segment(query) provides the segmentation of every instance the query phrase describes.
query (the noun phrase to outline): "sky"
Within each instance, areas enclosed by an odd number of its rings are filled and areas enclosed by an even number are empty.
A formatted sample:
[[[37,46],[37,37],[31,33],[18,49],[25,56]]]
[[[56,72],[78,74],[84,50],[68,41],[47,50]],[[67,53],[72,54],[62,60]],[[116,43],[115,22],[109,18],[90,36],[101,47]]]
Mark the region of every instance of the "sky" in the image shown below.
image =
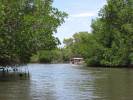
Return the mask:
[[[98,17],[98,13],[101,8],[106,4],[106,0],[54,0],[53,5],[53,6],[57,8],[61,11],[63,11],[67,13],[68,14],[68,18],[66,19],[64,24],[61,25],[58,29],[57,33],[54,35],[59,38],[62,43],[64,38],[68,38],[72,37],[73,34],[79,32],[85,32],[83,31],[91,32],[91,23],[92,19],[96,19],[94,18]]]

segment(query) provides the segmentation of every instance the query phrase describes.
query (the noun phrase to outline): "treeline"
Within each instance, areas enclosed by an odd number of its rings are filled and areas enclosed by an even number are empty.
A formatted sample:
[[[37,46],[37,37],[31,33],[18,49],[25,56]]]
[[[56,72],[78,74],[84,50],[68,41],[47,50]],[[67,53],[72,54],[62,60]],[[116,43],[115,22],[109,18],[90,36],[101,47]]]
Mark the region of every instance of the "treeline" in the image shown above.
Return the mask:
[[[53,64],[58,63],[70,63],[70,59],[76,56],[74,53],[73,51],[72,53],[72,49],[69,45],[69,47],[59,48],[59,47],[49,50],[43,50],[39,51],[31,57],[30,63],[43,63],[48,64],[46,63],[50,64],[55,63]]]
[[[52,7],[52,0],[1,0],[0,3],[0,66],[4,66],[18,64],[24,64],[29,62],[32,55],[36,54],[38,51],[43,50],[50,50],[57,47],[56,46],[60,43],[59,42],[58,38],[54,37],[53,34],[57,31],[57,27],[61,25],[64,21],[64,18],[68,15],[65,13],[60,11],[56,8]]]
[[[88,66],[100,66],[113,67],[124,66],[128,67],[129,66],[133,66],[133,0],[107,0],[107,4],[100,10],[98,18],[92,21],[92,26],[91,24],[92,29],[92,33],[82,32],[81,32],[74,34],[72,38],[66,39],[64,41],[66,47],[64,48],[69,51],[67,53],[66,51],[67,54],[70,50],[70,54],[69,55],[73,56],[78,57],[80,56],[84,58]]]
[[[64,50],[64,49],[55,48],[57,49],[49,50],[44,50],[38,51],[38,53],[32,56],[31,59],[31,63],[49,63],[47,64],[54,63],[68,63],[69,61],[69,56],[68,58]]]
[[[57,27],[61,25],[64,21],[64,18],[68,15],[65,13],[60,11],[52,6],[52,0],[2,0],[0,3],[0,66],[19,64],[27,63],[31,61],[35,62],[48,63],[53,63],[64,62],[68,61],[73,57],[83,57],[87,65],[92,66],[106,66],[110,67],[123,66],[133,66],[133,0],[107,0],[107,4],[99,11],[99,17],[92,21],[92,33],[85,32],[81,32],[74,34],[72,38],[64,39],[65,47],[60,49],[56,47],[60,43],[57,37],[53,37],[53,33],[57,31]]]

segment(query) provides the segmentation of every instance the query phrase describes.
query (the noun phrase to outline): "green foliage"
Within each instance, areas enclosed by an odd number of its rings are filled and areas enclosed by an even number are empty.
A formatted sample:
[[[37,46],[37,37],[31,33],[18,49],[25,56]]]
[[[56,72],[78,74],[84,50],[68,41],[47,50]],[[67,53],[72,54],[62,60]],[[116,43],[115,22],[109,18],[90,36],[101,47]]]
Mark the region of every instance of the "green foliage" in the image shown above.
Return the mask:
[[[58,43],[59,45],[59,40],[53,36],[53,33],[57,31],[57,27],[61,25],[64,21],[64,17],[68,16],[67,15],[66,13],[62,12],[61,12],[57,9],[52,7],[52,0],[1,0],[0,3],[0,64],[3,65],[13,64],[20,63],[25,63],[29,62],[31,56],[35,53],[40,50],[46,49],[50,49],[55,48]]]
[[[93,42],[92,38],[92,34],[90,34],[87,32],[78,32],[80,33],[75,33],[72,38],[64,39],[65,49],[64,47],[65,54],[66,52],[65,57],[68,59],[65,59],[69,61],[71,59],[69,58],[76,57],[82,57],[86,58],[87,57],[86,54],[87,56],[89,52],[88,48],[89,50],[89,43],[88,45],[89,41],[91,44]]]
[[[52,50],[45,50],[39,51],[36,55],[32,56],[31,61],[31,62],[40,63],[61,63],[65,60],[63,60],[64,53],[63,55],[63,50],[61,49],[54,49]]]
[[[101,17],[92,24],[93,32],[99,45],[103,45],[102,46],[101,50],[104,51],[101,53],[102,55],[101,59],[99,59],[101,65],[108,66],[127,66],[131,65],[132,61],[130,57],[133,51],[132,52],[133,44],[133,4],[132,0],[108,0],[107,4],[101,11],[99,15]],[[100,22],[102,27],[98,27],[99,22]],[[98,29],[98,30],[96,29],[97,27]]]
[[[84,57],[85,60],[88,65],[99,66],[109,66],[113,67],[118,66],[132,66],[133,64],[133,0],[107,0],[107,5],[106,5],[100,10],[98,18],[92,21],[92,34],[82,33],[75,34],[73,37],[73,41],[72,45],[67,47],[68,49],[69,47],[72,51],[72,54],[76,56],[80,56]]]
[[[73,45],[73,39],[71,38],[67,38],[69,39],[64,39],[63,43],[64,43],[66,47],[71,47],[69,46]]]
[[[48,51],[42,51],[40,52],[39,53],[39,62],[44,63],[48,63],[52,62],[52,57],[53,59],[52,55],[53,57],[52,52]]]

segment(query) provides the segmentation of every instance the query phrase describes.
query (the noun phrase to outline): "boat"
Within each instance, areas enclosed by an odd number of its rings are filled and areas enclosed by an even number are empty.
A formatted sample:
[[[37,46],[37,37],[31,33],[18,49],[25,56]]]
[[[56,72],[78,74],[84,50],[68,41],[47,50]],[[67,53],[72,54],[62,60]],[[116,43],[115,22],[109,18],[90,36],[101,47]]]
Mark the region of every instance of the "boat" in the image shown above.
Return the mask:
[[[71,58],[70,60],[70,64],[77,65],[82,65],[84,62],[83,58]]]

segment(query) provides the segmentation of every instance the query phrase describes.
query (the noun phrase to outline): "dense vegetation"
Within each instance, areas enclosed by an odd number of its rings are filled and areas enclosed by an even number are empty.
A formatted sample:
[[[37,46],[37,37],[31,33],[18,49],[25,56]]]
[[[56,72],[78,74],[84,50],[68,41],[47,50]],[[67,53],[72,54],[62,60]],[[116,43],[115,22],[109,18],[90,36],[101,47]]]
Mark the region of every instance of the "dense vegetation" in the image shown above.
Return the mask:
[[[64,39],[65,48],[60,49],[56,47],[59,43],[58,38],[54,37],[53,33],[57,31],[57,27],[61,25],[64,21],[64,19],[68,14],[61,12],[57,9],[52,7],[52,0],[8,0],[4,1],[0,1],[0,65],[16,64],[20,64],[29,62],[31,57],[31,61],[35,62],[48,63],[53,63],[64,62],[68,61],[73,57],[83,57],[88,65],[95,66],[108,66],[112,67],[119,66],[133,66],[133,0],[107,0],[107,4],[101,9],[99,13],[99,17],[92,21],[92,33],[84,32],[75,33],[72,38]]]
[[[71,38],[63,40],[66,45],[65,49],[70,49],[68,50],[72,53],[68,55],[79,56],[81,56],[85,58],[85,60],[88,65],[97,66],[109,66],[113,67],[118,66],[132,66],[133,64],[133,0],[107,0],[107,5],[106,5],[100,10],[98,18],[92,21],[92,33],[88,34],[90,33],[83,32],[77,33]]]
[[[68,16],[67,15],[66,13],[62,12],[61,12],[57,9],[52,7],[52,0],[0,0],[0,65],[5,66],[5,65],[18,64],[26,63],[30,61],[31,56],[40,50],[48,50],[54,48],[59,44],[59,40],[55,37],[53,35],[54,32],[56,32],[57,27],[61,25],[64,21],[64,17]]]
[[[35,54],[35,55],[31,57],[31,62],[34,63],[64,63],[65,61],[64,57],[63,59],[64,56],[63,56],[65,53],[64,54],[63,49],[55,48],[57,49],[49,50],[42,50],[37,52],[37,54]],[[69,61],[68,59],[67,61]]]

